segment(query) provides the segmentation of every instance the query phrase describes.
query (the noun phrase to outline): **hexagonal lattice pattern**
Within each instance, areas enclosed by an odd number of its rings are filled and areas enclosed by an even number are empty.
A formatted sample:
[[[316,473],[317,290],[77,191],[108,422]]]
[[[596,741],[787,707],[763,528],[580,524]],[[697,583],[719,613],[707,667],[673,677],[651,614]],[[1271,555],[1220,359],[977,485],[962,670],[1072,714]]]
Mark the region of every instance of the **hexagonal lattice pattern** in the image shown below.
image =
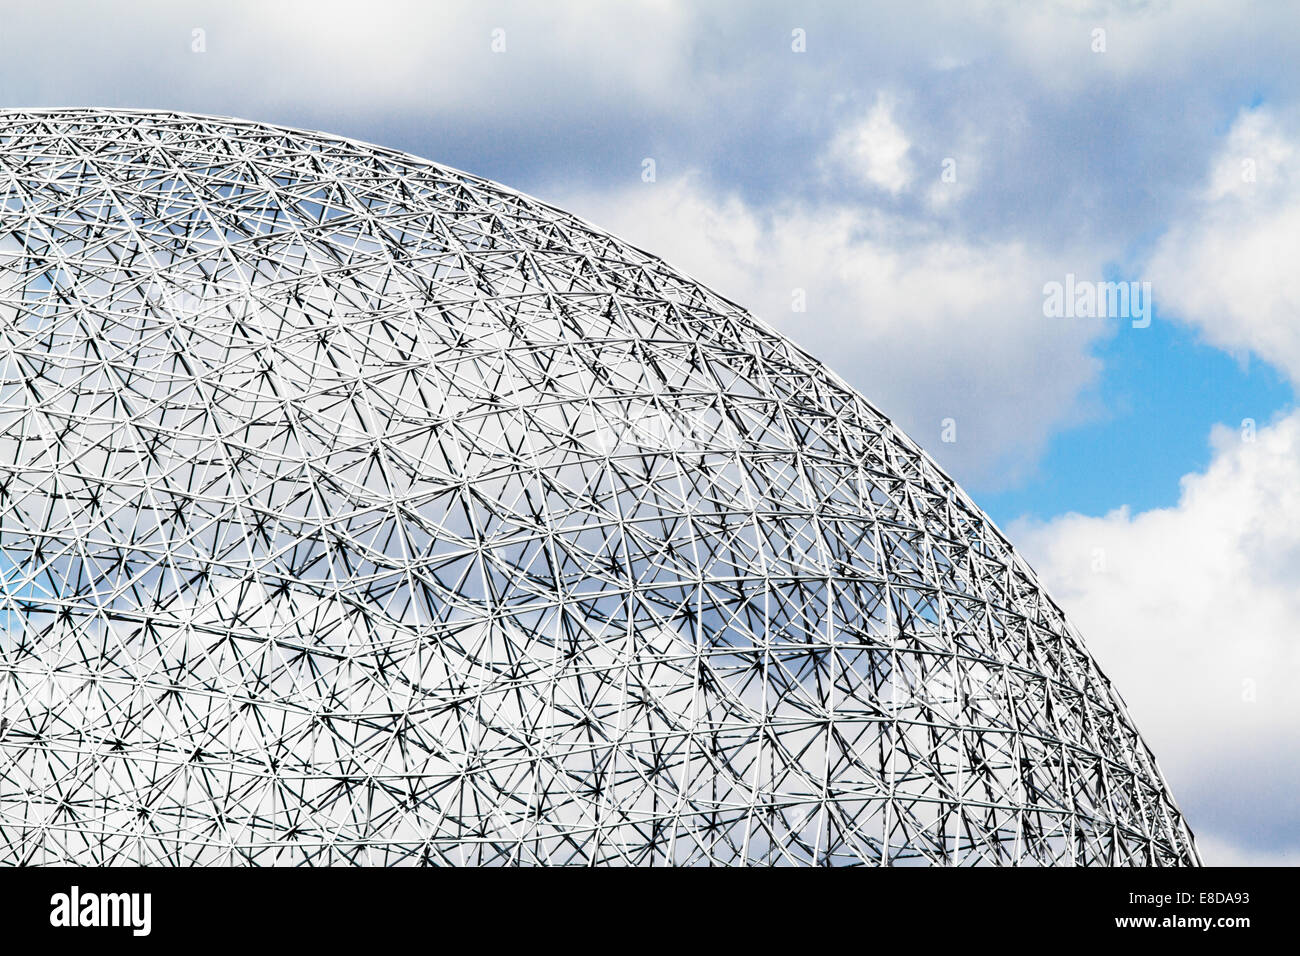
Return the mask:
[[[379,147],[250,123],[154,112],[63,110],[0,113],[0,862],[21,863],[1196,863],[1194,844],[1145,745],[1081,641],[990,521],[908,438],[837,377],[750,316],[657,260],[553,208],[483,180]]]

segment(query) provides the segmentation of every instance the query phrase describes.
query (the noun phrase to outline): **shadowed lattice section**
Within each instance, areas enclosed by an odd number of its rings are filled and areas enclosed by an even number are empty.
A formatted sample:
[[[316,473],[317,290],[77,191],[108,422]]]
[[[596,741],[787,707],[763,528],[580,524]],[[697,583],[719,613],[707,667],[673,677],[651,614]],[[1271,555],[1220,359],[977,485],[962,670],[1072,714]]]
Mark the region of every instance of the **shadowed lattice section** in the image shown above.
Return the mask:
[[[0,863],[403,863],[1195,864],[1194,844],[1145,744],[1077,635],[987,517],[888,420],[817,362],[738,308],[649,256],[557,210],[481,179],[377,147],[245,122],[150,112],[67,110],[0,114]]]

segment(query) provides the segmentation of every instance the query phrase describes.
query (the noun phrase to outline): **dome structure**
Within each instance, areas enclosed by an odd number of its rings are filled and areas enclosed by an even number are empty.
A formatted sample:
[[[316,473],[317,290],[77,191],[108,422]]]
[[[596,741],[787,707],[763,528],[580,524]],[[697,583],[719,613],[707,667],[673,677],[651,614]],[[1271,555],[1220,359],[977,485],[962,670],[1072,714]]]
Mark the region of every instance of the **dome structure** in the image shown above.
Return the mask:
[[[1146,745],[1079,636],[990,520],[910,439],[835,374],[746,312],[651,256],[559,210],[485,180],[397,152],[342,139],[235,120],[141,111],[55,110],[0,112],[0,864],[1197,864],[1195,845]]]

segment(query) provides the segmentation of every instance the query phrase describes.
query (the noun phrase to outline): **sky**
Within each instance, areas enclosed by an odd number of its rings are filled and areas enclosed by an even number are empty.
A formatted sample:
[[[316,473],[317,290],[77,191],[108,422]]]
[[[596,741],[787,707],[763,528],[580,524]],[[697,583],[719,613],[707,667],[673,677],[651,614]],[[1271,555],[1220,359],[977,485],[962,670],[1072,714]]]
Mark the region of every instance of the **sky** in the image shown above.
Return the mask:
[[[650,251],[750,310],[833,367],[933,455],[1006,532],[1083,634],[1153,748],[1209,864],[1300,864],[1300,432],[1300,67],[1293,57],[1300,7],[1249,2],[689,3],[252,2],[111,4],[51,0],[6,10],[0,22],[0,106],[164,107],[317,129],[395,148],[502,182],[571,211]],[[1096,289],[1109,282],[1140,291],[1144,311],[1080,307],[1049,316],[1050,288]]]

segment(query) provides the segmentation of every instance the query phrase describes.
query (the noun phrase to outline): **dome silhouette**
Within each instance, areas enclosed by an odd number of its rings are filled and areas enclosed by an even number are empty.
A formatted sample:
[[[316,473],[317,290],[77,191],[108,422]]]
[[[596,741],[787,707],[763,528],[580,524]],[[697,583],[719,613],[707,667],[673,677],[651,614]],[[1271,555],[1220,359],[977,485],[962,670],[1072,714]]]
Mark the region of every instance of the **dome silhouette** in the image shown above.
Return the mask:
[[[374,145],[255,123],[164,112],[66,109],[0,112],[0,864],[1198,864],[1195,845],[1148,748],[1081,639],[992,522],[905,434],[831,371],[743,310],[653,257],[553,207],[477,177]]]

